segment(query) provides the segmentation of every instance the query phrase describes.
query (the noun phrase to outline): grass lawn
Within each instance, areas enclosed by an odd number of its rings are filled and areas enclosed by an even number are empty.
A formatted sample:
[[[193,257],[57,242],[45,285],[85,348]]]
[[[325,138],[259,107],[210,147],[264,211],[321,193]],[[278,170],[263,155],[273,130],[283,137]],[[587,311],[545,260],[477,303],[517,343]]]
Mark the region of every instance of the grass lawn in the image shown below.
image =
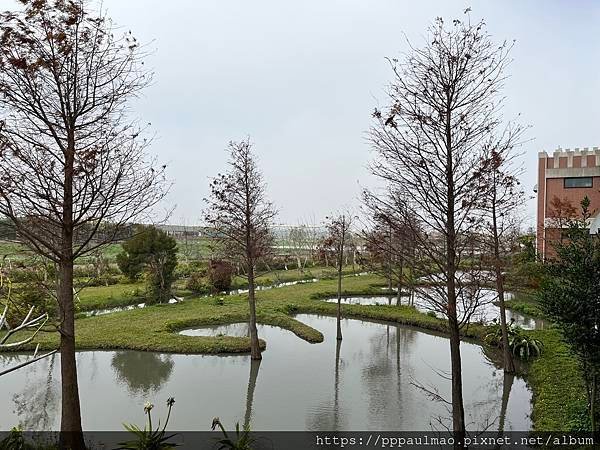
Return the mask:
[[[225,296],[201,298],[193,297],[174,305],[158,305],[136,310],[120,312],[102,316],[77,319],[77,346],[81,349],[127,349],[161,351],[183,353],[206,353],[245,352],[249,350],[248,338],[218,337],[193,337],[178,335],[176,331],[192,326],[208,324],[221,324],[247,320],[247,300],[245,295]],[[303,284],[258,292],[257,315],[261,323],[279,326],[288,329],[309,342],[321,342],[323,338],[320,332],[295,320],[292,315],[298,313],[313,313],[334,315],[336,305],[316,299],[335,290],[336,280],[326,280],[316,283]],[[438,331],[445,331],[445,322],[421,313],[410,307],[399,307],[343,305],[345,317],[366,318],[398,322]],[[81,293],[81,303],[87,306],[115,306],[116,302],[109,300],[118,298],[119,293],[134,292],[138,285],[118,285],[90,289]],[[349,277],[344,279],[344,288],[349,292],[374,291],[371,285],[379,280],[373,276]],[[55,333],[45,333],[36,340],[44,348],[49,349],[57,346],[59,336]],[[471,336],[477,328],[473,327],[470,331]]]
[[[517,312],[520,312],[529,316],[534,317],[543,317],[543,314],[539,306],[534,292],[516,292],[513,298],[507,301],[506,304],[507,308]]]
[[[321,266],[305,268],[302,272],[292,265],[288,270],[276,270],[259,275],[256,279],[258,285],[265,286],[269,286],[281,283],[305,280],[320,279],[332,279],[338,276],[335,268]],[[244,277],[236,276],[232,281],[232,289],[243,289],[247,287],[247,281]],[[360,267],[356,266],[354,270],[351,266],[345,266],[343,269],[343,275],[352,275],[361,271]]]
[[[79,292],[79,311],[85,311],[126,306],[144,302],[146,287],[142,281],[135,283],[121,283],[113,285],[84,287]],[[331,277],[334,273],[332,268],[316,267],[301,273],[296,270],[283,270],[271,272],[256,278],[259,286],[271,286],[278,283]],[[194,296],[192,292],[186,289],[186,279],[181,279],[174,283],[173,288],[175,296],[186,297]],[[247,283],[242,277],[236,277],[233,288],[240,289],[246,287]],[[346,274],[352,272],[351,267],[345,270]],[[373,294],[382,292],[373,290]]]
[[[532,412],[533,426],[536,431],[582,431],[590,428],[590,424],[587,415],[587,402],[584,383],[577,360],[566,343],[563,342],[560,331],[556,329],[538,330],[532,332],[536,338],[543,342],[544,346],[541,356],[533,360],[528,370],[527,379],[533,391],[533,407]]]
[[[101,309],[129,305],[142,302],[144,297],[145,287],[144,283],[139,283],[119,284],[107,286],[89,287],[85,287],[78,293],[79,301],[79,311],[87,311],[97,309]]]

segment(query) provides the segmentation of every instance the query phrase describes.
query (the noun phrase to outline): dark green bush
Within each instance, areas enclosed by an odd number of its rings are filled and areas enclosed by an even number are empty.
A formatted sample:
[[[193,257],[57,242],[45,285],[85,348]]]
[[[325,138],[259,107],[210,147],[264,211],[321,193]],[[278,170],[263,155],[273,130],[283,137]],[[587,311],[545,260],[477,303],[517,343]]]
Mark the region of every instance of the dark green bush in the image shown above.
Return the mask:
[[[186,285],[186,289],[187,289],[197,294],[210,294],[211,289],[206,279],[204,274],[201,272],[193,272],[187,280]]]
[[[142,273],[148,285],[148,303],[160,303],[168,301],[172,294],[170,289],[175,278],[175,269],[177,265],[177,243],[175,239],[169,236],[163,231],[151,226],[144,226],[136,229],[134,236],[122,244],[123,252],[116,256],[119,269],[132,280],[138,279]]]
[[[208,279],[211,289],[216,292],[227,291],[231,288],[232,279],[234,270],[232,265],[228,262],[223,260],[212,260],[209,262],[208,273]]]

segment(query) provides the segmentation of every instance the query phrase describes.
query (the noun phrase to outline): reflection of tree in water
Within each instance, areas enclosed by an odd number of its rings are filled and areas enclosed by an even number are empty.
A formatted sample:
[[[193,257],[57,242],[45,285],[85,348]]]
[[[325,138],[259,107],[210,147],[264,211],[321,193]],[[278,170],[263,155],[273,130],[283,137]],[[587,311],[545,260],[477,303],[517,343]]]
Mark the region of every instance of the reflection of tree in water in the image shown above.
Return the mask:
[[[508,404],[515,378],[515,376],[496,369],[492,374],[490,381],[481,387],[478,391],[484,391],[480,396],[482,400],[473,404],[474,408],[473,416],[480,418],[474,421],[474,427],[478,429],[484,429],[487,425],[491,430],[496,429],[500,432],[504,432],[507,416],[508,408]],[[487,360],[492,363],[498,368],[502,368],[502,355],[498,350],[490,348],[482,347],[483,353]],[[522,367],[522,363],[517,360],[515,362],[518,369]],[[498,374],[503,376],[496,376]]]
[[[58,417],[60,398],[58,384],[54,383],[53,376],[54,367],[57,356],[55,353],[48,360],[47,376],[41,377],[33,383],[27,383],[25,389],[20,393],[16,393],[13,397],[13,401],[15,405],[15,412],[21,419],[19,424],[23,429],[28,430],[45,431],[53,429]],[[39,362],[32,367],[39,368],[43,367],[43,363]]]
[[[112,365],[115,370],[118,379],[126,384],[131,392],[147,394],[151,390],[157,391],[170,378],[174,363],[171,356],[156,353],[142,352],[122,351],[115,353],[112,359]]]
[[[246,407],[244,421],[244,427],[250,427],[253,413],[253,408],[254,396],[261,360],[257,360],[251,359],[250,364],[250,372],[247,391],[246,402]]]
[[[487,431],[492,432],[497,430],[500,435],[504,431],[508,416],[508,404],[515,377],[514,375],[505,374],[502,369],[502,355],[495,349],[481,347],[486,361],[493,364],[493,366],[484,365],[490,376],[484,384],[469,385],[465,391],[468,395],[469,399],[465,395],[465,412],[467,420],[467,430]],[[451,411],[448,409],[448,416],[439,416],[434,418],[435,429],[445,429],[451,426]],[[438,373],[442,382],[449,382],[450,373]],[[417,384],[424,392],[435,393],[419,383]],[[463,358],[463,367],[470,367],[467,361]],[[444,402],[434,399],[432,395],[427,395],[431,401]],[[440,397],[447,402],[448,398]]]
[[[396,429],[401,425],[403,409],[402,402],[402,364],[404,356],[408,356],[416,336],[416,331],[395,325],[384,325],[378,327],[369,340],[370,348],[369,356],[362,370],[362,377],[367,387],[368,403],[368,413],[378,422],[378,426],[382,426],[387,429]]]
[[[311,412],[307,418],[306,426],[308,430],[322,430],[335,431],[347,428],[347,423],[346,414],[342,408],[340,399],[343,398],[340,391],[341,375],[345,366],[345,362],[341,357],[341,352],[342,340],[335,340],[335,359],[333,367],[333,399],[330,401],[325,401],[320,404],[316,412]]]

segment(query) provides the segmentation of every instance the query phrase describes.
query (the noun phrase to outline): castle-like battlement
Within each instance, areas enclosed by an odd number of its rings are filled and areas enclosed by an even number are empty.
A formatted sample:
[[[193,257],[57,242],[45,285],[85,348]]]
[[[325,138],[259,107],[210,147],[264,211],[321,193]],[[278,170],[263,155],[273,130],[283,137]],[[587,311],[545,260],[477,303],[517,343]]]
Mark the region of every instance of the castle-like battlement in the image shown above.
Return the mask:
[[[568,149],[570,148],[563,149],[559,147],[552,152],[552,156],[549,156],[548,152],[542,151],[538,153],[539,158],[560,157],[577,156],[596,155],[600,154],[600,147],[587,147],[581,148],[577,147],[573,149]]]
[[[600,147],[590,147],[578,148],[568,149],[559,148],[555,150],[550,154],[544,151],[538,153],[539,161],[545,160],[543,164],[546,169],[554,170],[595,168],[600,168]],[[586,176],[583,174],[574,174],[569,176]],[[556,175],[552,171],[548,174]]]

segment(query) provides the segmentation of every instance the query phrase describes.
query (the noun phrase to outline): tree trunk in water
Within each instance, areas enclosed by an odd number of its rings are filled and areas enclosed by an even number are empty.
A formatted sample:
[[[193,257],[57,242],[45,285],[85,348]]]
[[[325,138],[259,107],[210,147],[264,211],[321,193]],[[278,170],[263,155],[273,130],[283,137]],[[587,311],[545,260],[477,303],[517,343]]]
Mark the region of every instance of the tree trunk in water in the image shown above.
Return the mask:
[[[342,340],[341,319],[341,309],[342,287],[342,274],[341,259],[338,268],[338,281],[337,292],[338,296],[337,309],[337,340]]]
[[[502,339],[503,352],[504,368],[504,372],[510,374],[514,374],[516,371],[513,358],[509,346],[508,330],[507,326],[505,302],[504,287],[501,271],[496,268],[496,277],[499,302]]]
[[[246,409],[244,423],[244,428],[249,428],[251,423],[254,394],[256,386],[257,379],[260,367],[261,361],[260,359],[251,359],[250,364],[250,372],[247,393],[246,405]]]
[[[447,299],[448,303],[447,307],[447,311],[450,339],[451,374],[452,392],[452,406],[453,428],[455,443],[454,448],[463,448],[458,442],[464,442],[466,428],[465,423],[462,384],[462,371],[460,345],[460,333],[457,310],[456,277],[456,254],[455,250],[456,236],[454,232],[454,227],[453,210],[449,218],[450,225],[447,240],[447,256]]]
[[[403,272],[403,266],[402,261],[400,264],[397,285],[397,306],[401,305],[402,288]]]
[[[508,329],[507,327],[504,288],[504,283],[502,271],[502,266],[500,256],[500,238],[498,232],[495,192],[492,204],[492,224],[494,255],[494,268],[499,301],[501,330],[502,336],[503,357],[504,363],[504,372],[514,374],[516,370],[511,352],[509,346]]]
[[[465,425],[463,399],[462,384],[462,372],[460,346],[460,337],[458,325],[456,319],[456,312],[454,312],[455,317],[449,321],[450,331],[450,347],[452,382],[452,406],[453,428],[455,440],[463,443],[465,435]]]
[[[262,359],[257,330],[256,319],[256,310],[254,268],[250,263],[248,272],[249,294],[249,308],[250,312],[249,317],[249,326],[251,345],[251,360],[258,360]]]
[[[80,405],[75,350],[75,332],[74,309],[73,280],[73,261],[61,262],[59,269],[59,276],[58,299],[61,317],[60,337],[62,404],[60,438],[60,448],[75,450],[85,449],[82,431]]]

